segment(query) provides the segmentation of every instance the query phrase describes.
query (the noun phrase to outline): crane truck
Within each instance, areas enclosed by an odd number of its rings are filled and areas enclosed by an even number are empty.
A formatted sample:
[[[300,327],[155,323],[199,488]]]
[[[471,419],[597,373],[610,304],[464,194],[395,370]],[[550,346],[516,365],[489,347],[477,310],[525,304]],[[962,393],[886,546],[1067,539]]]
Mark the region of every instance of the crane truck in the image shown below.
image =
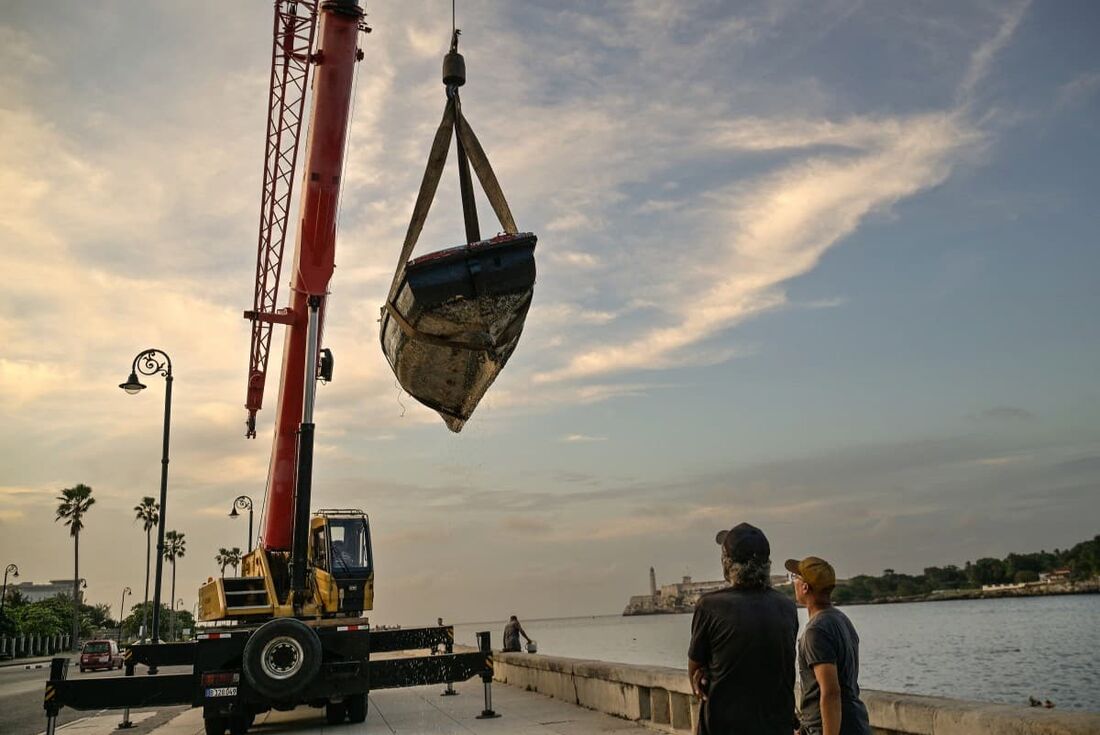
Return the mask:
[[[480,675],[486,687],[486,714],[492,714],[489,690],[492,666],[488,632],[479,634],[478,650],[454,653],[452,626],[373,631],[364,613],[373,608],[374,569],[368,516],[358,509],[310,510],[314,432],[313,414],[317,381],[332,379],[332,354],[320,347],[326,298],[334,264],[337,216],[355,65],[364,57],[357,40],[369,30],[359,0],[276,0],[263,188],[253,309],[244,313],[251,323],[251,351],[247,387],[247,436],[255,437],[256,414],[262,405],[273,325],[286,327],[261,543],[243,558],[241,576],[210,578],[199,590],[199,619],[207,624],[191,643],[132,644],[125,653],[126,677],[68,680],[66,659],[54,659],[45,695],[48,734],[52,735],[59,708],[96,709],[186,704],[203,707],[206,735],[246,733],[258,712],[307,705],[324,708],[328,723],[362,722],[367,716],[367,693],[373,689],[462,681]],[[287,308],[276,308],[304,106],[312,88],[298,229],[290,279],[291,299]],[[377,654],[427,649],[434,655],[382,657]],[[190,666],[186,673],[159,673],[159,666]],[[148,665],[150,676],[134,677],[138,664]]]

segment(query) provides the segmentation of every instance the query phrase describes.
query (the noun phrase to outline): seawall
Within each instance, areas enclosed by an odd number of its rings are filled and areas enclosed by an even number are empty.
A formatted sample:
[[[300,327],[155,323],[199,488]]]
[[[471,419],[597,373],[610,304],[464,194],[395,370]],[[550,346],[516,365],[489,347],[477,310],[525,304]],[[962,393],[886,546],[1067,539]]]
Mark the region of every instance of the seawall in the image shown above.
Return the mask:
[[[518,653],[495,653],[495,677],[497,681],[674,733],[694,732],[697,709],[685,669],[642,666]],[[1036,709],[1028,707],[868,690],[862,691],[876,735],[1092,735],[1100,732],[1100,714]]]

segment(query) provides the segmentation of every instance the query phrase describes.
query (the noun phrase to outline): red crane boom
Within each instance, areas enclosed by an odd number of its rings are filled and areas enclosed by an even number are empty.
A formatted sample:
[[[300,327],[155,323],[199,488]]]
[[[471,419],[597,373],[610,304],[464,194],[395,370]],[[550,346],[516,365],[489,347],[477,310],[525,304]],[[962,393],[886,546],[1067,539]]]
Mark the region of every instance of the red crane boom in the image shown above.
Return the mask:
[[[361,56],[357,43],[363,13],[356,0],[325,0],[319,4],[314,2],[283,0],[276,2],[275,33],[254,309],[244,315],[253,321],[247,396],[248,436],[255,436],[255,414],[262,404],[272,323],[287,325],[273,442],[262,525],[263,547],[270,551],[290,550],[294,523],[294,498],[298,469],[297,435],[303,416],[306,382],[316,379],[316,356],[319,345],[324,301],[333,271],[337,212],[355,64]],[[303,190],[288,308],[275,310],[305,92],[311,64],[316,66],[302,182]],[[310,303],[317,309],[311,336],[309,326]],[[317,50],[311,53],[317,27]]]
[[[310,58],[316,26],[316,2],[301,0],[276,0],[275,5],[270,86],[253,310],[244,313],[251,321],[251,347],[246,396],[247,422],[246,436],[254,439],[256,414],[262,406],[273,323],[286,323],[286,315],[277,313],[276,309],[282,266],[282,259],[291,202],[302,118],[310,68]]]

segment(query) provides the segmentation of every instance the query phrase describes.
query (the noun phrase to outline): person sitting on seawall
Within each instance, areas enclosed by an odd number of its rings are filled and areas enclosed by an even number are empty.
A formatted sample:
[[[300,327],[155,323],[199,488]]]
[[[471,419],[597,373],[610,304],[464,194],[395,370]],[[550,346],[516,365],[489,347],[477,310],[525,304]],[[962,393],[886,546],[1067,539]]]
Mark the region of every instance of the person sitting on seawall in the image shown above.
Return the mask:
[[[785,567],[791,574],[797,602],[807,607],[809,619],[798,645],[801,735],[871,735],[868,713],[859,696],[858,674],[859,668],[859,637],[847,616],[832,605],[831,595],[836,583],[834,568],[826,561],[813,556],[800,560],[786,560]]]
[[[526,633],[516,616],[512,615],[504,630],[503,637],[503,652],[521,652],[520,639],[521,634],[530,644],[532,640]]]
[[[701,699],[697,735],[790,735],[794,726],[795,644],[798,628],[796,605],[787,597],[770,587],[770,544],[761,530],[745,522],[717,534],[725,578],[731,586],[701,596],[695,608],[688,652],[688,669],[693,692]]]

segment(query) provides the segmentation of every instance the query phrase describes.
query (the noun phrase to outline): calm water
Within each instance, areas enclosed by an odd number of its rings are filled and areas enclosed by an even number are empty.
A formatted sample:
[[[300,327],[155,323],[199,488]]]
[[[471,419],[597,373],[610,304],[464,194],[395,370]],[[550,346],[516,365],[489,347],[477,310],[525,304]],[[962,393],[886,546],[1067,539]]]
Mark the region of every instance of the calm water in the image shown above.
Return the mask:
[[[861,686],[874,689],[1024,704],[1030,696],[1052,700],[1060,708],[1100,711],[1100,594],[1003,600],[981,600],[844,607],[861,636]],[[525,629],[537,641],[540,654],[685,668],[691,615],[666,615],[639,617],[608,616],[544,620],[523,620]],[[504,622],[456,625],[456,642],[475,646],[475,630],[492,630],[494,647],[499,646]],[[805,610],[799,612],[805,623]]]

